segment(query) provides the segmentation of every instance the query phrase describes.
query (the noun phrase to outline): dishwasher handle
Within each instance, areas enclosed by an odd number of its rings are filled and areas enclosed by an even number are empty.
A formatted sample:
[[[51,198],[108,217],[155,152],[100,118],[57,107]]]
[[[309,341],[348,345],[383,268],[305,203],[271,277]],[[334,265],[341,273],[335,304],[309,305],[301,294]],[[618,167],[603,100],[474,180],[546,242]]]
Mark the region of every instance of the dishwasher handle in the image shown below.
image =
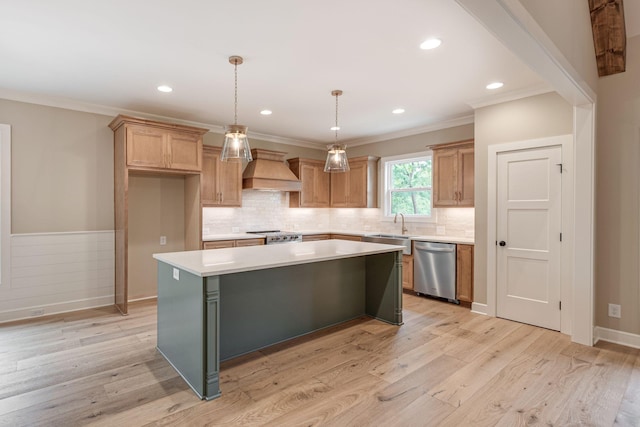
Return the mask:
[[[417,242],[414,243],[414,248],[416,251],[433,252],[438,252],[447,253],[454,252],[456,248],[454,244],[449,245],[449,244],[445,247],[434,247],[434,246],[427,243],[428,244],[421,244]]]

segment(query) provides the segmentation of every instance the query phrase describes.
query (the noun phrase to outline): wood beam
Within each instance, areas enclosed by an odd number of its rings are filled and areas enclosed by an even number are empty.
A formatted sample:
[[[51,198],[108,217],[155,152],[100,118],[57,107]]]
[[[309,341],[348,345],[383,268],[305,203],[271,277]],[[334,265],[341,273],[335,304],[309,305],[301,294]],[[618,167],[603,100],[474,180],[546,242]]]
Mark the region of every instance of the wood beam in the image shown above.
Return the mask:
[[[588,0],[589,4],[593,36],[598,72],[600,77],[623,72],[625,71],[626,61],[626,35],[623,0]]]

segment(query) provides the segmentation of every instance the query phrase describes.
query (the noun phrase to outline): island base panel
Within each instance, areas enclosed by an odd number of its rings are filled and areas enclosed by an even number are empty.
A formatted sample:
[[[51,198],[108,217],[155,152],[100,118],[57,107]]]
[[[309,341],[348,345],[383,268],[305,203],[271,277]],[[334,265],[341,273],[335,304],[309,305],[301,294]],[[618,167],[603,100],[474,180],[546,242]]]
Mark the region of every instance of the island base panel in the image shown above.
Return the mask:
[[[364,257],[358,257],[231,274],[220,277],[220,359],[225,360],[364,315],[365,311],[365,295],[366,263]]]
[[[402,257],[401,252],[372,255],[366,256],[366,314],[377,319],[396,325],[403,324],[402,311]]]

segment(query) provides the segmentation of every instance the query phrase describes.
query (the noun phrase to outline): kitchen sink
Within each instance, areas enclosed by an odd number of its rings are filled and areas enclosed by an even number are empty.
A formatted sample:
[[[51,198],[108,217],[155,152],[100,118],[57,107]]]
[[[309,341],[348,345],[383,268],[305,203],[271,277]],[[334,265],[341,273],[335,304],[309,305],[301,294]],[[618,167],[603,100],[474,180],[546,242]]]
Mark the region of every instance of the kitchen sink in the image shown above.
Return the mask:
[[[410,236],[406,235],[386,234],[374,234],[372,235],[367,235],[362,238],[362,241],[369,242],[387,244],[395,245],[404,246],[403,254],[407,255],[411,255],[412,251],[412,245],[411,241]]]

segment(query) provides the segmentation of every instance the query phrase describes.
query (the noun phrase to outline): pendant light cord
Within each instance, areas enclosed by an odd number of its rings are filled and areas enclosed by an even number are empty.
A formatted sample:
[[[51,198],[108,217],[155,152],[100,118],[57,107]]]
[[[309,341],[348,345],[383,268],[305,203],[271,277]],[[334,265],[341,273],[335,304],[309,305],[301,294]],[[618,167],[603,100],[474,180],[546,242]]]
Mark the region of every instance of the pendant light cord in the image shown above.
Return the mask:
[[[238,125],[237,124],[237,116],[238,96],[238,77],[237,70],[238,62],[236,59],[234,62],[234,70],[235,84],[234,89],[235,93],[234,106],[234,124]]]
[[[336,110],[335,117],[335,142],[337,146],[338,138],[338,128],[339,130],[338,123],[338,100],[339,94],[336,93],[335,97],[336,99],[336,107],[335,112]]]

